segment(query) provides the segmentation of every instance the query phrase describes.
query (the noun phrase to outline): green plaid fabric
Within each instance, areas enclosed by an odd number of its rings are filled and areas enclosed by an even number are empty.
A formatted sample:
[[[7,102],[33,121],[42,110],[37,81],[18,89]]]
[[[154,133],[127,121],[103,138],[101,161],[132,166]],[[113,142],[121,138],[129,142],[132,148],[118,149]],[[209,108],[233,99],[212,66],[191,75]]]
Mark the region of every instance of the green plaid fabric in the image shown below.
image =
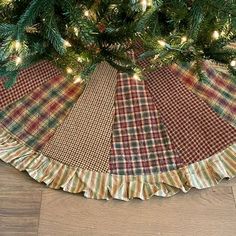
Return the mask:
[[[220,116],[235,127],[236,127],[236,86],[231,79],[226,76],[227,75],[222,75],[218,74],[215,70],[206,63],[204,65],[205,79],[200,81],[191,73],[191,67],[182,65],[180,66],[174,65],[172,69],[176,76],[192,91],[202,99]]]
[[[10,132],[30,146],[37,150],[46,144],[54,132],[56,128],[64,119],[70,109],[77,100],[82,90],[78,85],[73,83],[62,77],[55,77],[36,89],[30,94],[24,97],[18,101],[6,107],[4,110],[0,111],[0,124],[9,130]]]
[[[0,110],[2,110],[7,106],[10,104],[19,100],[25,96],[31,93],[32,91],[48,81],[49,80],[60,75],[61,71],[49,62],[47,61],[42,61],[22,70],[20,72],[17,78],[17,80],[13,87],[9,89],[5,89],[3,85],[3,84],[5,80],[4,78],[0,78]]]
[[[168,171],[176,169],[182,165],[182,161],[173,148],[167,132],[166,128],[161,119],[160,114],[155,105],[150,94],[147,90],[143,81],[138,81],[126,74],[119,73],[117,80],[117,85],[115,101],[115,117],[113,126],[112,141],[109,164],[110,166],[110,171],[112,174],[127,175],[136,175],[151,174]]]

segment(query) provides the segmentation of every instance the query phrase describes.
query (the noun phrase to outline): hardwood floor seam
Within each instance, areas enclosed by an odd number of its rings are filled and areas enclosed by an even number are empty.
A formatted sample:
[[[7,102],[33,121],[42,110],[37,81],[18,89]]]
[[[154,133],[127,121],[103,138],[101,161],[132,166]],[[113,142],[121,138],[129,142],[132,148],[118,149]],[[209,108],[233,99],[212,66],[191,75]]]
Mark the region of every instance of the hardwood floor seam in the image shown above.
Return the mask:
[[[234,196],[235,209],[236,207],[236,186],[232,186],[231,189],[232,187],[233,198]]]
[[[39,191],[41,192],[41,198],[39,212],[38,223],[37,236],[39,235],[39,229],[41,214],[42,206],[43,194],[43,190]]]

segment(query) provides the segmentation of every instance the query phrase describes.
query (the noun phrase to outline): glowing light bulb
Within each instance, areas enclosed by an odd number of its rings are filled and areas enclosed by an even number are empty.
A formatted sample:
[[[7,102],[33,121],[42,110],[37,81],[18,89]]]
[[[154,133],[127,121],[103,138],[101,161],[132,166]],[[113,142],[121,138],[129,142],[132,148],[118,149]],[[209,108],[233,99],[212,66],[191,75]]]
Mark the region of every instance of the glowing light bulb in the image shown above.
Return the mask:
[[[75,33],[76,36],[78,36],[79,30],[77,27],[74,27],[73,29]]]
[[[142,7],[142,11],[145,12],[146,11],[148,7],[152,6],[152,0],[141,0],[140,3]]]
[[[232,60],[230,64],[232,67],[236,67],[236,61],[234,60],[233,61]]]
[[[226,33],[223,31],[222,31],[220,35],[224,37]]]
[[[142,10],[145,11],[146,11],[147,7],[147,1],[145,0],[141,0]]]
[[[83,58],[79,56],[77,59],[77,61],[81,63],[82,61],[83,63]]]
[[[74,83],[76,84],[77,83],[81,83],[82,82],[82,78],[78,75],[79,76],[75,76],[74,79]]]
[[[154,56],[154,60],[157,60],[159,58],[159,54],[158,54]]]
[[[87,10],[85,11],[84,12],[84,16],[88,17],[89,15],[89,11]]]
[[[16,50],[19,50],[21,47],[21,43],[19,41],[15,41],[15,45],[14,45]]]
[[[11,0],[7,0],[3,1],[3,4],[9,4],[13,1]]]
[[[139,81],[141,80],[139,75],[136,73],[133,75],[133,79]]]
[[[73,71],[69,66],[68,68],[67,66],[66,71],[68,74],[72,74],[73,72]]]
[[[15,61],[16,65],[18,65],[22,62],[22,58],[20,57],[16,57]]]
[[[184,35],[181,39],[181,43],[183,43],[187,41],[187,37],[185,36]]]
[[[214,31],[212,35],[213,39],[217,39],[215,40],[219,39],[220,35],[218,31]]]
[[[162,40],[158,40],[158,43],[163,47],[167,46],[166,45],[166,42]]]
[[[64,40],[64,46],[67,47],[71,47],[71,44],[66,40]]]

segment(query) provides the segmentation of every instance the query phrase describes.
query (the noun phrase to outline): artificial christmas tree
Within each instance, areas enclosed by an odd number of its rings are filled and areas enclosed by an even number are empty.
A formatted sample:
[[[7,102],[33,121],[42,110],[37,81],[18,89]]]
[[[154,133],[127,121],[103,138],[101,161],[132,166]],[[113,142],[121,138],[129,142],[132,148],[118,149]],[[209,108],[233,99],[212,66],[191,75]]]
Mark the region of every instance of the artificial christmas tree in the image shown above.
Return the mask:
[[[13,85],[20,69],[27,67],[31,64],[42,59],[48,59],[67,72],[68,76],[80,76],[84,79],[88,77],[95,68],[98,63],[105,60],[117,69],[130,73],[135,73],[142,77],[144,70],[151,70],[164,64],[179,63],[191,63],[200,77],[204,77],[202,70],[203,61],[208,60],[226,67],[234,78],[235,74],[235,49],[231,44],[235,42],[236,18],[236,0],[223,1],[219,0],[197,0],[193,1],[185,0],[164,1],[160,0],[125,0],[121,1],[115,0],[82,1],[72,0],[65,1],[45,0],[1,0],[0,9],[0,37],[1,41],[0,54],[1,68],[0,75],[10,78],[6,83],[6,88]],[[140,68],[137,62],[130,59],[128,51],[135,50],[135,41],[141,42],[145,50],[140,58],[149,58],[153,64],[148,68]]]

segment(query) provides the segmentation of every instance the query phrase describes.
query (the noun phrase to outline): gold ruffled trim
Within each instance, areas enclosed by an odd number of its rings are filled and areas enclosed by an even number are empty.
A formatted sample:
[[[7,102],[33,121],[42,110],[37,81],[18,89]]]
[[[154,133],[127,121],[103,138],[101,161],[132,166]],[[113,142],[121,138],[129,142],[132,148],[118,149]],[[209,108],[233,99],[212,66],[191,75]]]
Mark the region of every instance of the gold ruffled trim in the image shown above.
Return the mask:
[[[58,162],[49,158],[25,145],[22,141],[18,140],[5,130],[0,127],[0,159],[12,165],[17,169],[21,171],[27,171],[30,176],[39,182],[43,182],[51,188],[57,189],[61,188],[65,191],[75,193],[84,192],[84,196],[88,198],[101,199],[108,199],[113,198],[127,201],[134,198],[138,198],[145,200],[155,196],[168,197],[172,196],[181,190],[186,193],[193,187],[200,189],[211,187],[219,183],[222,179],[226,178],[230,179],[236,176],[236,144],[232,145],[221,152],[214,155],[209,158],[192,164],[179,169],[154,175],[129,176],[121,175],[114,175],[107,173],[102,173],[91,171],[69,166]]]

